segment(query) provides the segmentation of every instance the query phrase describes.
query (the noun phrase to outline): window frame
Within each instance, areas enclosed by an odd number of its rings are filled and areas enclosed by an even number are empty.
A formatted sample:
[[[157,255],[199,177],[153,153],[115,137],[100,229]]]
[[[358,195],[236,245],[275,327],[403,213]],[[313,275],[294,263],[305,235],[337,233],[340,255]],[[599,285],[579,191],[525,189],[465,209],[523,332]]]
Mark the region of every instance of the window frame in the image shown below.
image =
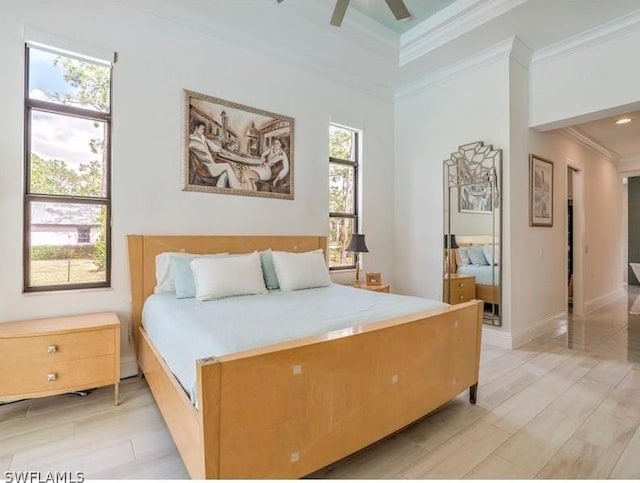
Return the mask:
[[[112,256],[111,229],[111,201],[112,121],[113,87],[113,64],[99,63],[76,54],[57,49],[25,44],[24,115],[24,158],[23,235],[23,293],[100,288],[111,288],[111,260]],[[105,207],[105,281],[32,286],[31,279],[31,206],[33,202],[99,205]],[[102,122],[106,125],[105,154],[106,165],[103,174],[106,191],[104,196],[94,197],[35,193],[31,193],[31,144],[32,124],[31,115],[32,111],[49,113],[83,119]],[[106,112],[46,101],[29,97],[30,79],[30,48],[53,53],[85,62],[108,66],[110,70],[109,89],[109,108]]]
[[[354,180],[353,201],[354,213],[329,212],[329,225],[332,218],[345,219],[350,219],[354,220],[354,233],[359,233],[360,229],[360,215],[359,211],[360,197],[360,180],[359,176],[360,154],[360,131],[356,129],[340,125],[331,122],[329,127],[333,126],[337,128],[353,132],[354,154],[354,160],[348,160],[329,156],[329,167],[333,164],[338,164],[350,167],[354,169]],[[356,264],[354,263],[349,265],[329,266],[329,271],[351,270],[356,269]]]

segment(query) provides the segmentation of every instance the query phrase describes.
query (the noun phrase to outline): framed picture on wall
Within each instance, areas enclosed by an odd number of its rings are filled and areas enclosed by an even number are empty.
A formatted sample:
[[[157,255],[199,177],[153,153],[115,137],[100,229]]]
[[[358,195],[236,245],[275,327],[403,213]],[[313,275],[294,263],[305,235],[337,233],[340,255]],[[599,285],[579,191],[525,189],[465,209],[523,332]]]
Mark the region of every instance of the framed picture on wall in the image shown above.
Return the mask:
[[[478,183],[480,184],[464,185],[459,187],[458,194],[458,211],[462,213],[468,213],[491,214],[494,208],[495,194],[490,183]]]
[[[549,227],[553,227],[553,162],[540,157],[534,154],[530,154],[530,201],[529,206],[530,210],[530,226]]]
[[[288,199],[294,199],[294,119],[289,117],[227,101],[184,89],[183,110],[183,190],[191,191]]]

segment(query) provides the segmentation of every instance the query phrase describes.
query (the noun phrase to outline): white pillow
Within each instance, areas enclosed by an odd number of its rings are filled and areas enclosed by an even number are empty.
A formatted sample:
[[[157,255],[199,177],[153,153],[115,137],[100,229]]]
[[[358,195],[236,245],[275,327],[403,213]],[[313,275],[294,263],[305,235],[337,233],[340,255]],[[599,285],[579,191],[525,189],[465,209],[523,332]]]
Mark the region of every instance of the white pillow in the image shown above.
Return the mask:
[[[156,272],[156,285],[154,289],[154,293],[176,292],[175,284],[171,269],[170,260],[171,256],[176,256],[180,257],[191,258],[211,256],[228,255],[228,253],[206,254],[194,254],[182,252],[165,252],[157,255],[155,260]]]
[[[272,256],[275,269],[281,290],[288,291],[327,286],[331,285],[331,281],[322,250],[320,249],[315,251],[300,253],[296,253],[273,251]]]
[[[250,254],[227,257],[211,258],[199,257],[190,262],[191,269],[193,274],[196,288],[196,300],[203,301],[235,296],[267,293],[263,277],[260,254],[256,252]]]
[[[483,246],[483,251],[489,265],[496,265],[499,263],[500,257],[499,245],[493,245],[489,244]]]
[[[463,266],[471,264],[468,251],[469,250],[465,247],[461,247],[455,250],[456,261],[457,266]]]

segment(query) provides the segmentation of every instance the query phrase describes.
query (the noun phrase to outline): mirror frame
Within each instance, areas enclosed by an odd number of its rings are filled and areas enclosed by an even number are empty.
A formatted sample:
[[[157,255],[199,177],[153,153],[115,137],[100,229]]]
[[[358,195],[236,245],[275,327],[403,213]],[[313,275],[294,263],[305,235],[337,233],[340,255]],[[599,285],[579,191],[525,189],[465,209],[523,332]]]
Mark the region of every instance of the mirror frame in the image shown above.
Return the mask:
[[[443,301],[448,302],[451,286],[452,257],[454,256],[451,245],[456,236],[451,231],[451,220],[452,194],[455,190],[455,196],[459,196],[461,187],[475,185],[488,185],[491,203],[492,229],[491,237],[493,245],[493,258],[498,261],[498,281],[495,280],[495,269],[492,274],[492,281],[498,293],[493,295],[497,303],[485,303],[484,323],[494,326],[502,327],[501,313],[503,268],[502,251],[502,149],[494,149],[492,145],[486,145],[481,141],[458,146],[458,151],[452,153],[443,163],[444,199],[444,248],[445,252],[443,267]],[[498,256],[496,257],[496,246],[498,246]]]

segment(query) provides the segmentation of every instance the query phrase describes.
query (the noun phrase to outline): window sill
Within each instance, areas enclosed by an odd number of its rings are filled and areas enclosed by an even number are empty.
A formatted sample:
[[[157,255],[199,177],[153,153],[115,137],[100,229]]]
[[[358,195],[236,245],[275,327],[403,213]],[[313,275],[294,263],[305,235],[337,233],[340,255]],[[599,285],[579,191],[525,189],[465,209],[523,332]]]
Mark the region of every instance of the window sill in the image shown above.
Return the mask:
[[[115,289],[112,287],[100,287],[96,288],[83,288],[64,290],[35,291],[31,292],[22,292],[22,296],[26,296],[29,297],[33,296],[54,295],[60,295],[75,294],[88,293],[107,292],[111,292]]]

